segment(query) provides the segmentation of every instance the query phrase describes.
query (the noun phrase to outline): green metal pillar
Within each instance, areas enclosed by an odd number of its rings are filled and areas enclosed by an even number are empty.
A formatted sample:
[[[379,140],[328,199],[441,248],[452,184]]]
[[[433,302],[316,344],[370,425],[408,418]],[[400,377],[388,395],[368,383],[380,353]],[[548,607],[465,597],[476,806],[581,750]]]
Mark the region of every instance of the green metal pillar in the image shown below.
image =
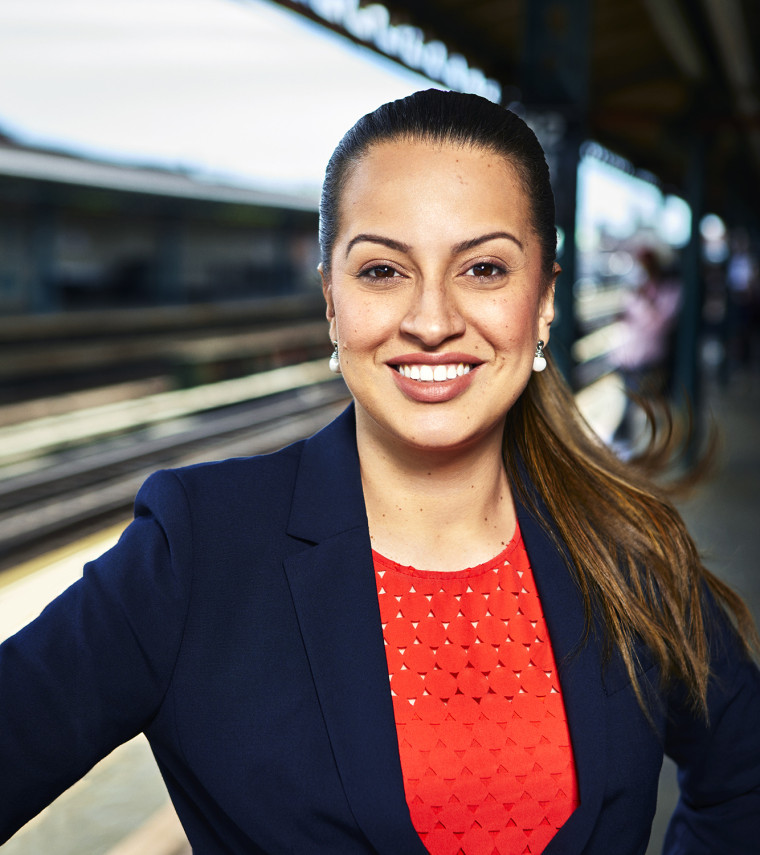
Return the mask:
[[[182,275],[182,255],[183,223],[179,213],[165,214],[160,223],[158,245],[152,273],[152,302],[160,304],[178,304],[188,302]]]
[[[33,312],[50,312],[60,308],[60,295],[57,289],[56,276],[56,249],[57,223],[56,211],[48,204],[43,204],[36,209],[32,220],[28,251],[29,262],[28,266],[29,274],[27,289],[27,308]]]
[[[577,277],[575,240],[577,196],[577,175],[581,146],[586,136],[590,58],[590,0],[531,0],[524,4],[524,47],[519,85],[528,114],[527,119],[534,127],[547,153],[557,207],[557,224],[565,240],[559,260],[563,271],[559,279],[555,301],[557,316],[552,329],[551,351],[568,381],[572,381],[573,366],[572,347],[577,337],[573,289]]]
[[[552,351],[560,369],[572,386],[574,363],[572,348],[578,336],[575,307],[574,285],[578,278],[577,267],[577,254],[575,242],[577,198],[577,177],[582,139],[578,127],[572,126],[567,129],[557,152],[553,181],[555,192],[557,225],[563,236],[563,243],[557,256],[562,272],[557,281],[555,300],[556,321],[552,326]]]
[[[687,188],[687,201],[690,205],[692,218],[690,239],[682,254],[682,284],[683,292],[682,305],[677,331],[673,381],[674,400],[677,407],[684,412],[691,406],[696,418],[700,412],[701,398],[701,378],[700,341],[704,295],[704,282],[702,270],[700,223],[704,213],[706,142],[704,135],[698,134],[693,137],[689,157],[689,166]]]

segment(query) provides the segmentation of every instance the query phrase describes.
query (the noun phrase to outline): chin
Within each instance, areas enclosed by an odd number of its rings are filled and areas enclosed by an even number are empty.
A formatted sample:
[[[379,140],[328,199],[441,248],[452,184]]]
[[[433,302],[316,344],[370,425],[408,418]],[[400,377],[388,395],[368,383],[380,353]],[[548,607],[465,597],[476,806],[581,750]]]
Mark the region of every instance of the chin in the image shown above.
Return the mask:
[[[380,443],[390,441],[420,452],[454,452],[472,447],[481,442],[488,442],[497,437],[500,446],[504,423],[504,413],[481,413],[479,419],[472,415],[472,405],[465,407],[459,406],[455,409],[446,404],[433,404],[387,407],[374,406],[365,408],[357,399],[357,416]]]
[[[397,439],[412,448],[417,449],[422,452],[454,452],[474,447],[480,442],[486,441],[497,429],[500,438],[503,431],[503,426],[484,426],[480,429],[473,429],[471,425],[459,426],[448,424],[427,424],[418,426],[414,424],[406,423],[403,428],[395,431]]]

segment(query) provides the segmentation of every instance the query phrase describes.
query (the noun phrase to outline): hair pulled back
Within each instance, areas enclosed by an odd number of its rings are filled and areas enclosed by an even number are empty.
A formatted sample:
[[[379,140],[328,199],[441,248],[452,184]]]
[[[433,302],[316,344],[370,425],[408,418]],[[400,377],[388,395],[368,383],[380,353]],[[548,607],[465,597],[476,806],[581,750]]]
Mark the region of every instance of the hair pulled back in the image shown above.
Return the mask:
[[[332,253],[340,224],[340,204],[344,188],[354,166],[377,144],[401,140],[421,141],[482,149],[503,156],[515,170],[531,207],[531,223],[541,245],[542,269],[547,279],[551,275],[556,252],[555,205],[545,155],[533,131],[514,113],[478,95],[430,89],[385,104],[360,119],[344,136],[336,148],[327,166],[320,203],[319,237],[323,270],[329,273]]]
[[[706,713],[706,694],[711,671],[707,628],[711,621],[704,606],[710,595],[735,618],[745,653],[758,638],[749,610],[732,590],[703,566],[695,545],[667,492],[649,479],[666,466],[674,444],[656,442],[654,434],[649,454],[634,467],[623,463],[592,434],[575,405],[574,398],[550,358],[547,370],[533,375],[522,395],[507,414],[502,452],[510,484],[523,501],[568,548],[573,573],[583,598],[588,633],[603,630],[609,656],[619,652],[645,714],[651,713],[642,689],[638,646],[642,641],[658,665],[664,685],[676,680],[683,684],[694,706]],[[499,154],[513,167],[530,204],[531,223],[540,244],[546,285],[551,284],[556,247],[554,200],[544,153],[532,130],[515,114],[478,96],[428,89],[382,106],[360,119],[341,140],[327,167],[320,207],[320,244],[324,274],[329,274],[331,257],[340,225],[340,199],[353,169],[374,145],[390,141],[409,140],[476,148]]]

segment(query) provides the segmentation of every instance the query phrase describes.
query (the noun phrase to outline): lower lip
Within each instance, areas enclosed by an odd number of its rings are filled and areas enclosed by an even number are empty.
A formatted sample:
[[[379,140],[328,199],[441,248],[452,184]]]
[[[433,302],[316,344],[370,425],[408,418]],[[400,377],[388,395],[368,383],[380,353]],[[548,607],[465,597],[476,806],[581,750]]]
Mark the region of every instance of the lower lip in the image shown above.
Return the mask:
[[[407,377],[390,365],[394,381],[399,389],[409,398],[415,401],[426,403],[443,403],[455,398],[464,392],[469,386],[479,366],[472,367],[468,373],[443,381],[419,381]]]

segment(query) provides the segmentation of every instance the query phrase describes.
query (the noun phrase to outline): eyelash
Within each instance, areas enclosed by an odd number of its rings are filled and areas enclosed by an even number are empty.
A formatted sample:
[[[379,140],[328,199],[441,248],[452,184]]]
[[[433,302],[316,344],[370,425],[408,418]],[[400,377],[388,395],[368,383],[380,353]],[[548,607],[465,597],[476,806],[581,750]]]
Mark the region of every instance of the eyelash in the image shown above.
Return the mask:
[[[367,278],[377,280],[393,279],[402,276],[394,266],[389,264],[376,264],[361,270],[358,275],[359,278]],[[380,275],[382,276],[372,275],[375,271],[381,271],[379,270],[388,271],[389,275]]]
[[[492,280],[508,274],[508,270],[504,267],[494,262],[482,261],[471,265],[465,272],[465,276],[477,268],[491,268],[492,270],[491,274],[472,274],[472,278],[480,280]]]
[[[389,280],[397,278],[402,278],[403,274],[398,271],[396,267],[390,264],[376,264],[359,271],[358,278],[365,278],[375,280]],[[491,268],[491,274],[482,274],[473,273],[469,278],[475,279],[481,281],[492,281],[500,278],[506,275],[509,271],[505,267],[494,262],[481,261],[472,265],[463,272],[466,277],[472,271],[478,268]],[[375,275],[377,271],[385,271],[390,275]]]

